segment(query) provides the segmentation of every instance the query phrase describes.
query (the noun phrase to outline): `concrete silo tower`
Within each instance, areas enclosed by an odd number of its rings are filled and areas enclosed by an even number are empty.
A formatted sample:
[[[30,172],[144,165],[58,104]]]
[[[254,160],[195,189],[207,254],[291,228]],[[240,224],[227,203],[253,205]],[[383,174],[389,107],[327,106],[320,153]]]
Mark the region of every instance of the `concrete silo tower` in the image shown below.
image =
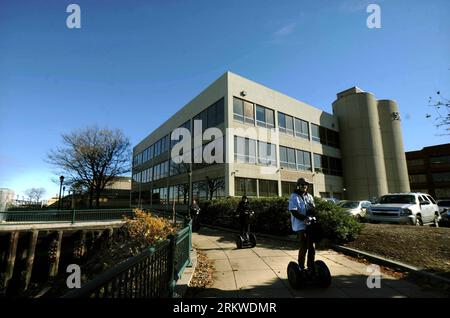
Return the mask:
[[[388,189],[389,193],[402,192],[409,192],[410,190],[406,159],[403,142],[400,120],[400,115],[397,103],[391,100],[378,100],[378,111],[380,123],[380,128],[383,147],[385,165],[386,169]]]
[[[388,189],[382,139],[380,129],[377,101],[374,95],[363,91],[356,87],[354,87],[337,94],[337,100],[333,102],[333,114],[337,116],[339,124],[340,142],[344,180],[344,186],[346,189],[346,199],[360,200],[373,198],[388,193]]]

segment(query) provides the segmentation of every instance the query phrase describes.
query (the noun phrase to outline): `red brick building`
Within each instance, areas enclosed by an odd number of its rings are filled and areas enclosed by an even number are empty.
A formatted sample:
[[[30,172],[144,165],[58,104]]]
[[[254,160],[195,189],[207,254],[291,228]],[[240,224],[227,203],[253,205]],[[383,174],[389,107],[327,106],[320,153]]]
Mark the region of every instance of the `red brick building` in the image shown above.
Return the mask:
[[[407,165],[410,183],[411,191],[421,192],[425,192],[437,199],[450,199],[450,143],[438,145],[423,148],[422,150],[406,152]]]

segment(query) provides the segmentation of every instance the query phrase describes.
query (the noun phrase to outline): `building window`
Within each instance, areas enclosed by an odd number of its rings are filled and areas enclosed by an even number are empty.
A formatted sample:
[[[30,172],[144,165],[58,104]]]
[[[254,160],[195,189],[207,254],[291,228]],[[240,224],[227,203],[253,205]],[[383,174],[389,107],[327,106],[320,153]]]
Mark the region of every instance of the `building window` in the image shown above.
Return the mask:
[[[413,167],[419,166],[423,166],[425,163],[424,164],[424,159],[410,159],[408,160],[407,161],[407,165]]]
[[[296,183],[294,182],[287,182],[283,181],[281,182],[282,192],[282,196],[289,196],[295,191],[296,187]]]
[[[256,141],[248,138],[238,137],[240,136],[235,136],[234,139],[234,144],[235,162],[238,163],[250,163],[254,164],[257,162],[256,159]]]
[[[300,137],[309,140],[309,131],[308,122],[297,118],[294,118],[294,124],[295,136],[298,137]]]
[[[234,120],[241,122],[244,122],[243,104],[243,100],[242,100],[235,97],[233,99],[233,104]]]
[[[320,133],[319,126],[314,124],[311,124],[311,129],[312,139],[313,141],[320,142]]]
[[[314,168],[315,172],[319,172],[326,173],[323,170],[323,160],[322,155],[318,154],[314,154]]]
[[[281,181],[282,192],[282,196],[290,196],[296,189],[296,182]],[[314,188],[313,184],[309,184],[308,189],[308,193],[311,193],[309,194],[314,195]]]
[[[442,172],[438,173],[433,173],[432,176],[434,182],[450,182],[450,172]]]
[[[235,177],[235,195],[238,196],[243,196],[243,195],[256,197],[257,193],[256,192],[256,184],[257,180],[256,179],[244,178]]]
[[[258,163],[265,165],[270,165],[275,166],[277,165],[276,158],[276,149],[274,144],[266,143],[267,142],[258,141]]]
[[[256,122],[258,126],[263,127],[270,128],[274,128],[274,111],[265,107],[260,105],[256,105]]]
[[[326,128],[315,124],[311,124],[311,130],[312,140],[318,142],[322,144],[328,145],[337,148],[341,147],[339,146],[340,142],[339,133],[335,131]]]
[[[325,174],[335,175],[340,176],[342,175],[342,166],[341,159],[326,156],[318,154],[314,154],[314,168],[315,172],[321,172]]]
[[[411,183],[426,183],[427,181],[427,176],[424,174],[412,174],[414,175],[409,175],[410,184]]]
[[[339,136],[338,132],[328,129],[326,129],[327,139],[327,145],[337,148],[339,148]]]
[[[330,157],[328,157],[329,163],[329,173],[332,175],[342,176],[342,168],[341,159]]]
[[[284,168],[296,170],[295,151],[294,149],[285,147],[284,146],[280,146],[280,166]]]
[[[204,125],[208,128],[215,127],[223,123],[224,119],[224,100],[223,98],[206,109],[206,113],[207,111],[207,120],[208,121],[203,124]]]
[[[308,152],[300,150],[296,150],[296,156],[297,170],[305,170],[310,171],[312,170],[311,163],[311,156],[310,152]]]
[[[280,112],[278,112],[278,121],[279,131],[290,135],[294,135],[293,118],[293,117]]]
[[[240,122],[254,125],[255,123],[254,104],[235,97],[233,97],[233,104],[234,118],[235,120]]]
[[[435,190],[435,194],[437,199],[450,199],[450,188],[436,188]],[[428,192],[426,191],[421,191],[426,193]]]
[[[265,197],[269,197],[278,196],[278,183],[277,181],[269,180],[260,180],[262,179],[258,180],[259,184],[259,196]]]
[[[430,160],[431,164],[434,165],[450,165],[450,156],[439,156],[437,157],[431,157]]]

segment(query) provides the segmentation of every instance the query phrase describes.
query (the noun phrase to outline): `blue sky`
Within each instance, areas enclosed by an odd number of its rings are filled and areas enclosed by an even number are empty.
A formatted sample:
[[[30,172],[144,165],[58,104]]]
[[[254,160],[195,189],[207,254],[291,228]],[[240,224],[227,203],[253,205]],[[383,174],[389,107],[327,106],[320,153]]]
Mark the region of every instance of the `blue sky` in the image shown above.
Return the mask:
[[[426,146],[449,142],[449,136],[436,136],[440,133],[424,115],[433,111],[427,107],[428,97],[438,90],[450,97],[450,1],[404,1],[400,0],[368,1],[363,0],[293,1],[236,0],[220,1],[187,0],[135,1],[89,0],[53,1],[1,0],[0,8],[0,187],[10,187],[20,195],[29,187],[46,187],[48,197],[58,193],[58,185],[50,180],[55,177],[51,168],[44,161],[47,152],[61,144],[61,133],[95,124],[101,127],[121,128],[134,145],[227,70],[231,71],[329,112],[338,92],[355,85],[374,94],[380,99],[395,99],[401,110],[405,150],[416,150]],[[66,8],[71,2],[81,6],[81,29],[67,29],[66,24]],[[381,6],[381,29],[368,29],[366,8],[371,2]]]

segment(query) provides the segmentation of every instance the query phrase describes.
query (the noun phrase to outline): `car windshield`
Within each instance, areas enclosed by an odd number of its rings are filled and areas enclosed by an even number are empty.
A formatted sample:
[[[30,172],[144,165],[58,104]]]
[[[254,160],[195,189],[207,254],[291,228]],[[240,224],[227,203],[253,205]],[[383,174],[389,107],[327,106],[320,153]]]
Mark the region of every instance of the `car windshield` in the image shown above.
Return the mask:
[[[402,204],[414,204],[416,203],[415,196],[413,195],[388,195],[381,197],[381,198],[378,203],[383,204],[390,203],[392,203],[397,204],[395,203]]]
[[[343,208],[347,208],[351,209],[356,208],[359,206],[359,202],[357,201],[347,201],[349,202],[345,202],[340,206]]]
[[[446,207],[450,206],[450,201],[439,201],[438,204],[438,206],[444,206]]]

